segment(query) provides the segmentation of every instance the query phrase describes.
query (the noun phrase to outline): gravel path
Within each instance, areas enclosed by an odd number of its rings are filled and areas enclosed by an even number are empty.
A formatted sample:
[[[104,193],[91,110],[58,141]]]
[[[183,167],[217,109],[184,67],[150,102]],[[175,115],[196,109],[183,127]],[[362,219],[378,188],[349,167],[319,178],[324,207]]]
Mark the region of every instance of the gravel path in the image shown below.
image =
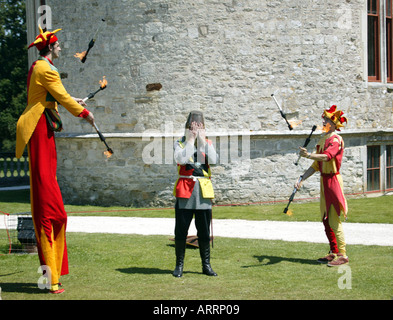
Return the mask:
[[[242,238],[293,241],[301,241],[319,243],[328,243],[325,234],[323,224],[318,222],[290,222],[268,221],[257,221],[221,219],[213,219],[213,235],[218,237]],[[106,233],[150,235],[161,235],[174,236],[174,218],[149,218],[127,217],[91,217],[69,216],[67,226],[67,232]],[[382,246],[393,246],[393,224],[380,224],[352,223],[344,222],[343,227],[347,244],[377,245]],[[189,235],[195,235],[196,231],[193,221],[189,231]]]
[[[328,243],[324,231],[323,224],[319,222],[291,222],[269,221],[251,221],[245,220],[213,219],[213,235],[219,237],[242,238],[273,240],[295,241],[299,241],[319,243]],[[173,218],[149,218],[127,217],[92,217],[68,216],[67,232],[106,233],[152,235],[165,235],[174,237],[174,224],[175,222]],[[343,225],[346,243],[351,244],[373,245],[384,246],[393,246],[393,224],[348,223],[346,221]],[[188,235],[196,235],[196,228],[192,222]],[[0,190],[16,190],[29,188],[29,186],[9,188],[0,188]],[[0,229],[5,227],[0,222]]]

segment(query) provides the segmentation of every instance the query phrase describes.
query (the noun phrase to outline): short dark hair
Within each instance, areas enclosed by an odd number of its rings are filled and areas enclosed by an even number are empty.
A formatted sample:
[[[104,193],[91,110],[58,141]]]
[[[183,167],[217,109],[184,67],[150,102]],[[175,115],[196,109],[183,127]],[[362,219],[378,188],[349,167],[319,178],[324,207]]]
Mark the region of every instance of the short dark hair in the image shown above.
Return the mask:
[[[39,51],[39,55],[44,56],[45,56],[51,51],[49,50],[53,48],[53,44],[50,44],[43,49]]]
[[[185,126],[186,129],[190,129],[192,121],[193,122],[202,123],[203,125],[203,127],[205,127],[204,118],[203,112],[195,110],[189,113]]]

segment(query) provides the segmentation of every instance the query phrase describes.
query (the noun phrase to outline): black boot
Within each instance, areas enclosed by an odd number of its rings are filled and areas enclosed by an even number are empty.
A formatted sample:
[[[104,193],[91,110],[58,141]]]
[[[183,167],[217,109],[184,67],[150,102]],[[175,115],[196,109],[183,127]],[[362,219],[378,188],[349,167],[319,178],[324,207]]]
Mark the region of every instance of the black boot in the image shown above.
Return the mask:
[[[186,241],[184,240],[175,240],[175,244],[176,262],[176,266],[174,271],[173,272],[173,276],[176,277],[182,277],[183,272],[184,260],[186,244]]]
[[[202,268],[203,274],[210,276],[217,276],[217,275],[213,270],[211,267],[210,262],[210,243],[208,242],[203,241],[199,241],[199,246],[200,254],[202,262]]]

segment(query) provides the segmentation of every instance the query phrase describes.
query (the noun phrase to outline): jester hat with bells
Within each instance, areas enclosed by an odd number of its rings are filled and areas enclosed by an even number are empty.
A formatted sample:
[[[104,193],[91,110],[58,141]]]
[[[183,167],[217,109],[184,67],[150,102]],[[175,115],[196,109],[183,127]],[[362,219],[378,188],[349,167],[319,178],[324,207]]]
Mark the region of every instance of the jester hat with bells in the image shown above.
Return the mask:
[[[42,50],[49,45],[54,43],[59,40],[58,39],[55,34],[57,32],[63,29],[57,29],[52,32],[50,31],[43,32],[43,31],[40,25],[39,28],[40,33],[36,38],[34,42],[29,45],[28,49],[29,49],[34,46],[40,51]]]
[[[322,117],[325,117],[331,120],[335,125],[336,126],[336,130],[340,131],[340,129],[338,128],[344,127],[344,122],[347,123],[347,118],[343,116],[344,112],[340,110],[337,110],[337,106],[336,105],[332,105],[330,109],[324,111],[322,115]]]

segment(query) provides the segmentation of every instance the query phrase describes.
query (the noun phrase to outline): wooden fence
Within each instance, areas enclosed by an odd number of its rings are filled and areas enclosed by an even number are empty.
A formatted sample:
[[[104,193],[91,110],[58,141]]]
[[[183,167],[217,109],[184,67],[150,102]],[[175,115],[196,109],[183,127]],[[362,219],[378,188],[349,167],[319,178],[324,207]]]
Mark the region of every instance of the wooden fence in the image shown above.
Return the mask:
[[[27,185],[29,184],[29,168],[28,157],[26,153],[19,159],[16,158],[14,153],[0,153],[0,187],[12,186]]]

